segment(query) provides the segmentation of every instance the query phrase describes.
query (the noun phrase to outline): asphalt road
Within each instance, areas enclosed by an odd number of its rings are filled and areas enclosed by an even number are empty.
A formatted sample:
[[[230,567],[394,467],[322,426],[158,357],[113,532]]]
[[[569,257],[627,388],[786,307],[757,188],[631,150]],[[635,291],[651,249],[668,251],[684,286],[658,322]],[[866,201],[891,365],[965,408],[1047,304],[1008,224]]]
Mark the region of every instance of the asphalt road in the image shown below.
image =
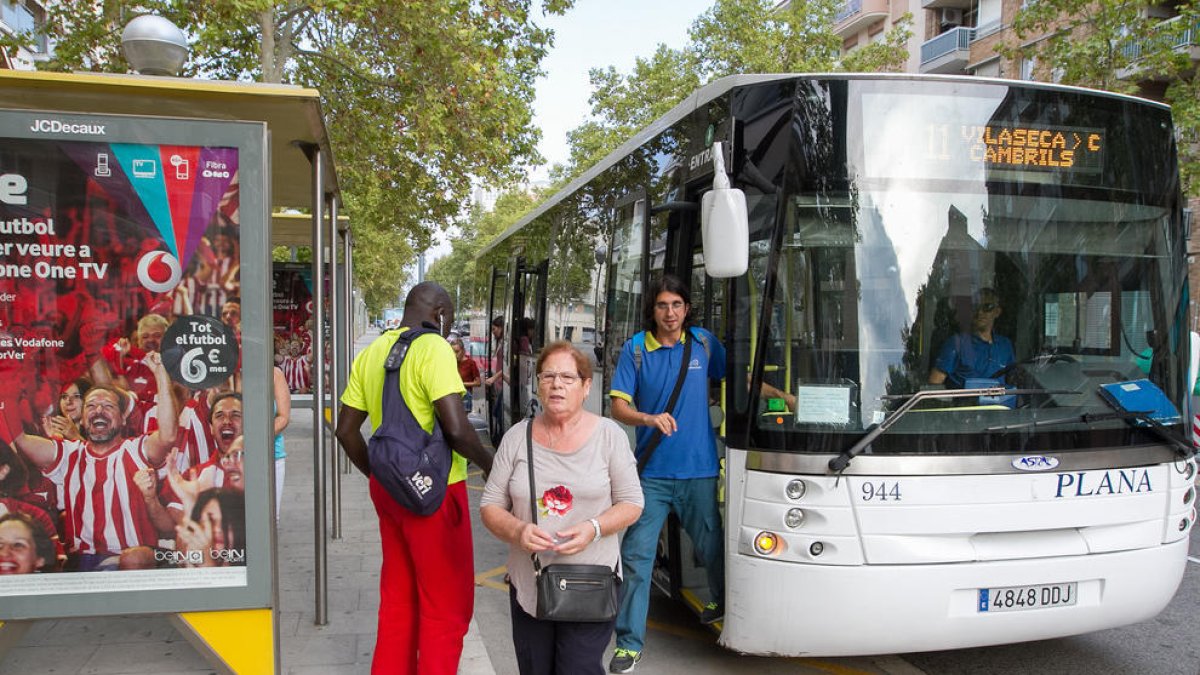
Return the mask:
[[[716,645],[716,634],[699,624],[692,613],[657,592],[652,600],[646,651],[635,672],[641,675],[685,673],[689,675],[752,673],[759,675],[825,673],[848,675],[863,673],[898,675],[920,675],[1046,673],[1069,675],[1152,674],[1159,675],[1200,675],[1200,527],[1191,533],[1191,556],[1180,589],[1167,609],[1154,619],[1132,626],[1067,638],[974,649],[853,658],[788,659],[740,656]],[[477,585],[475,616],[497,675],[518,675],[511,643],[508,597],[503,585],[507,547],[489,534],[476,517],[474,521]],[[483,486],[480,476],[473,475],[469,483],[471,499],[476,506]]]

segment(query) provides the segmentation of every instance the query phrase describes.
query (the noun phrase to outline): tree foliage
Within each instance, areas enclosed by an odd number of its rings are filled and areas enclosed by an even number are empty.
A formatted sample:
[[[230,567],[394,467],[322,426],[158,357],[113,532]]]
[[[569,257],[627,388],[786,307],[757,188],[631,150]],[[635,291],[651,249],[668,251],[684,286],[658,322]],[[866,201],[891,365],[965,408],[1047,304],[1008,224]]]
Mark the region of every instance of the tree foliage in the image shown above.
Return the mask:
[[[839,57],[842,38],[833,32],[833,14],[842,3],[837,0],[798,0],[779,10],[772,0],[718,0],[689,27],[689,43],[679,50],[660,45],[652,56],[637,59],[630,73],[622,74],[614,68],[594,69],[589,73],[593,93],[590,99],[591,118],[567,134],[571,153],[567,166],[556,167],[551,176],[561,181],[582,172],[649,123],[663,115],[701,85],[727,75],[761,73],[860,71],[893,71],[902,69],[908,55],[905,45],[911,34],[911,16],[906,14],[887,31],[882,40],[856,49],[844,58]]]
[[[1015,16],[1012,25],[1015,39],[996,50],[1011,60],[1030,59],[1036,64],[1032,71],[1036,79],[1130,94],[1162,93],[1162,98],[1173,107],[1175,122],[1182,138],[1180,160],[1186,191],[1194,196],[1200,189],[1200,157],[1195,140],[1200,132],[1200,118],[1193,64],[1186,45],[1195,43],[1195,31],[1200,22],[1200,4],[1192,0],[1179,3],[1151,0],[1039,0],[1024,4]],[[1169,22],[1157,17],[1166,12],[1177,13]]]
[[[534,206],[537,198],[519,189],[502,194],[489,212],[475,206],[460,223],[458,235],[451,239],[451,253],[434,261],[428,271],[425,278],[439,283],[456,297],[456,305],[460,313],[472,308],[479,309],[486,307],[488,282],[482,281],[476,269],[476,256],[486,243],[507,229]]]
[[[118,45],[124,24],[138,14],[152,11],[173,21],[189,36],[192,48],[184,76],[288,83],[320,89],[346,208],[361,242],[378,245],[358,247],[357,281],[365,287],[392,285],[392,298],[414,250],[423,250],[458,213],[474,184],[495,184],[516,178],[524,166],[538,159],[531,107],[540,62],[551,44],[552,34],[535,23],[533,0],[313,1],[233,0],[222,2],[199,0],[100,1],[52,3],[43,29],[55,43],[54,59],[43,66],[53,69],[122,72],[129,70]],[[546,13],[563,13],[574,0],[543,0],[539,6]],[[377,312],[381,291],[367,293],[369,309]]]

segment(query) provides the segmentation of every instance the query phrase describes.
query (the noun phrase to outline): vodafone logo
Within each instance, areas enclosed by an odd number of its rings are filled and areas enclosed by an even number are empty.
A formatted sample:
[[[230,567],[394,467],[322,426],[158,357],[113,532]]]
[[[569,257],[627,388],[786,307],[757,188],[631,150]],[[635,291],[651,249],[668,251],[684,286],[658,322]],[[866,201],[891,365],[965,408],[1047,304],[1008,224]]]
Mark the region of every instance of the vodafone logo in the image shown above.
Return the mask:
[[[313,314],[314,305],[312,300],[310,300],[305,303],[305,309],[309,314]]]
[[[182,276],[182,269],[177,259],[169,253],[162,251],[151,251],[140,258],[137,267],[137,273],[140,283],[149,290],[156,293],[164,293],[176,288]]]

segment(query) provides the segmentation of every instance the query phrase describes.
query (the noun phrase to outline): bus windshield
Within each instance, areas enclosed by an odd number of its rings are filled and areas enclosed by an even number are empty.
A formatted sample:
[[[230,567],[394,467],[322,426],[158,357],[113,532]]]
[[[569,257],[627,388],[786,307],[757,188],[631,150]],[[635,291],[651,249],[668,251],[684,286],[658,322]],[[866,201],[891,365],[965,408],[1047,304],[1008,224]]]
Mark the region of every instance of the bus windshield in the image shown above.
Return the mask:
[[[1002,387],[1019,393],[980,397],[930,397],[872,444],[874,453],[1043,451],[1127,446],[1131,425],[1091,415],[1111,410],[1098,393],[1101,385],[1147,379],[1179,402],[1185,364],[1183,237],[1173,164],[1167,111],[1128,99],[1083,94],[1045,96],[1038,91],[994,84],[925,91],[912,83],[850,81],[813,89],[808,98],[825,104],[799,107],[796,126],[818,147],[803,151],[808,178],[752,225],[751,264],[743,290],[748,317],[733,329],[749,362],[762,359],[750,422],[757,445],[794,451],[839,452],[918,391]]]

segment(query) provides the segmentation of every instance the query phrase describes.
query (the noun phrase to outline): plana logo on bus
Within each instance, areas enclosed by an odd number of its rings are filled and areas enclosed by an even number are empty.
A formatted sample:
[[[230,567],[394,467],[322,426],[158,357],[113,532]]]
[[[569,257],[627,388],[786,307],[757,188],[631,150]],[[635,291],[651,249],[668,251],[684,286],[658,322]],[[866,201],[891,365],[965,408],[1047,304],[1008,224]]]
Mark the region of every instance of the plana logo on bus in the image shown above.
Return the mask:
[[[1014,468],[1025,471],[1038,471],[1051,470],[1059,466],[1059,461],[1056,457],[1037,455],[1030,455],[1013,459],[1011,463]]]

